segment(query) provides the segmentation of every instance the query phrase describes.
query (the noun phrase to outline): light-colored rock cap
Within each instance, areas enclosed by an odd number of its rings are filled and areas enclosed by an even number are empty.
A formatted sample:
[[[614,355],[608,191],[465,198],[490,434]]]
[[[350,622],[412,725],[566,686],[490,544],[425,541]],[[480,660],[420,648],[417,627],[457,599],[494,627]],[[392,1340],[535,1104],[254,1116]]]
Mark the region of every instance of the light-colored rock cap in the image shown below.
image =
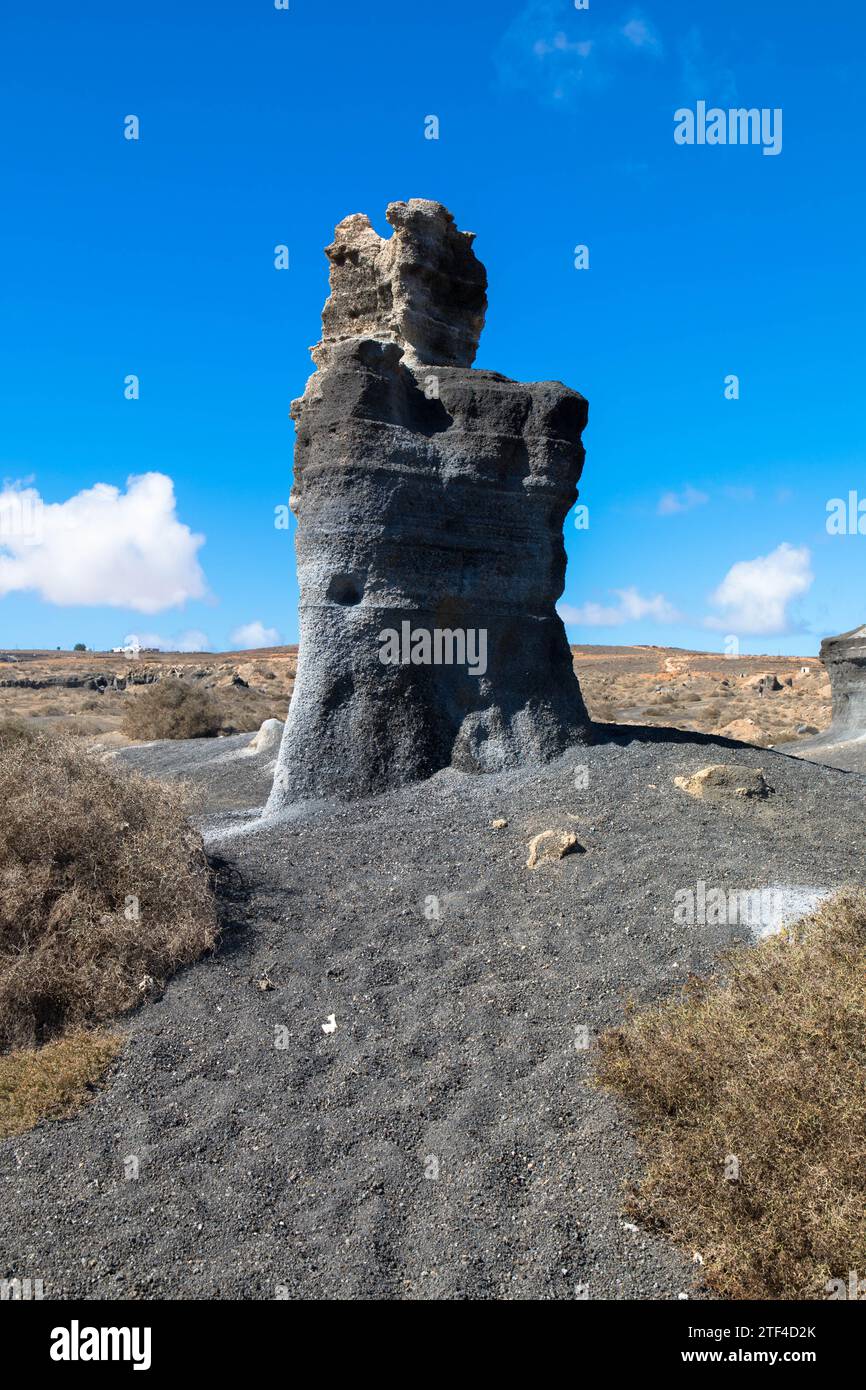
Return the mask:
[[[404,359],[409,366],[429,365],[472,366],[486,314],[486,271],[471,249],[475,233],[458,231],[451,213],[439,202],[420,199],[390,203],[385,214],[394,231],[389,239],[380,238],[365,214],[352,214],[337,225],[333,243],[325,249],[330,261],[330,294],[323,311],[323,341],[310,351],[318,368],[328,364],[329,346],[349,338],[368,337],[397,343],[404,351]]]

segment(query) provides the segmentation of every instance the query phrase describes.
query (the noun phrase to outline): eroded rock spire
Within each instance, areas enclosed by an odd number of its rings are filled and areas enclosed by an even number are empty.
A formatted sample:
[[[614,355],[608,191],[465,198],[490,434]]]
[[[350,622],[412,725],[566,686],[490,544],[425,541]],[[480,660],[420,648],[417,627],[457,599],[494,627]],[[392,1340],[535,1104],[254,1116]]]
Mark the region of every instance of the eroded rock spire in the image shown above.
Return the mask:
[[[340,222],[330,247],[331,293],[324,310],[322,342],[311,351],[318,368],[293,410],[297,433],[292,507],[296,515],[301,628],[298,674],[271,795],[271,809],[301,798],[324,795],[361,796],[426,777],[449,765],[471,772],[491,772],[555,757],[586,736],[588,723],[564,629],[554,607],[564,584],[563,520],[575,500],[584,457],[580,436],[588,415],[585,398],[557,382],[522,385],[493,372],[472,369],[486,306],[486,275],[472,248],[472,234],[459,232],[441,204],[415,199],[387,208],[394,235],[384,241],[360,214]]]
[[[347,217],[335,228],[334,243],[325,249],[331,265],[330,278],[331,294],[324,307],[322,341],[311,353],[318,367],[325,365],[332,345],[359,335],[393,342],[403,347],[406,366],[433,364],[469,367],[474,361],[486,311],[486,271],[471,249],[475,234],[457,230],[451,213],[439,203],[418,199],[390,204],[385,214],[395,233],[388,239],[380,238],[364,213]]]

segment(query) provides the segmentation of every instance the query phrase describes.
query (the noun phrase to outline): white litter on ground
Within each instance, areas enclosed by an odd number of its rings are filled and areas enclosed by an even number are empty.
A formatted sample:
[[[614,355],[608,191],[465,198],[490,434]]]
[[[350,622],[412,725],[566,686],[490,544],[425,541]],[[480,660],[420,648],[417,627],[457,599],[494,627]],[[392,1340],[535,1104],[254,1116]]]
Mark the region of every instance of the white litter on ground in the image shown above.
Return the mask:
[[[819,905],[833,895],[836,889],[819,887],[811,885],[772,885],[767,889],[761,890],[761,907],[757,922],[750,918],[747,924],[756,940],[761,940],[785,929],[816,910]]]

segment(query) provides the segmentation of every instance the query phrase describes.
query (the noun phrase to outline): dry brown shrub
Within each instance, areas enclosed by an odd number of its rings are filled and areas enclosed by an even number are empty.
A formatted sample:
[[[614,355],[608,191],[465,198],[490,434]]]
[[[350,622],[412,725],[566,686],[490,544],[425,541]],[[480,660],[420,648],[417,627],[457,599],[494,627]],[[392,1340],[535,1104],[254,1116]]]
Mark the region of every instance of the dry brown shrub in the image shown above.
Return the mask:
[[[99,1022],[124,1012],[161,987],[170,974],[211,947],[216,937],[216,916],[209,871],[200,836],[188,822],[185,790],[117,770],[99,761],[74,741],[42,735],[10,738],[0,731],[0,1050],[43,1042],[73,1025]]]
[[[850,1269],[866,1276],[866,893],[847,889],[787,933],[730,953],[721,976],[689,985],[681,997],[634,1016],[624,1026],[602,1035],[597,1079],[629,1102],[636,1116],[646,1171],[628,1200],[628,1212],[648,1226],[666,1232],[705,1261],[700,1275],[723,1298],[821,1299],[829,1279],[847,1279]],[[739,1180],[726,1180],[726,1160],[733,1155],[739,1164]]]
[[[250,689],[235,687],[225,687],[213,692],[221,713],[223,733],[256,732],[265,719],[275,717],[285,721],[289,697],[275,697]]]
[[[223,719],[219,705],[209,691],[182,680],[167,678],[147,687],[131,698],[123,716],[122,730],[129,738],[145,741],[168,739],[188,739],[213,736],[219,732]]]
[[[63,1038],[50,1042],[38,1050],[20,1049],[0,1057],[0,1139],[22,1134],[42,1120],[63,1118],[72,1114],[93,1097],[108,1067],[120,1050],[123,1041],[119,1036],[96,1033],[83,1029],[74,1029]]]
[[[28,741],[36,736],[35,728],[24,720],[16,717],[0,719],[0,738],[8,743]]]

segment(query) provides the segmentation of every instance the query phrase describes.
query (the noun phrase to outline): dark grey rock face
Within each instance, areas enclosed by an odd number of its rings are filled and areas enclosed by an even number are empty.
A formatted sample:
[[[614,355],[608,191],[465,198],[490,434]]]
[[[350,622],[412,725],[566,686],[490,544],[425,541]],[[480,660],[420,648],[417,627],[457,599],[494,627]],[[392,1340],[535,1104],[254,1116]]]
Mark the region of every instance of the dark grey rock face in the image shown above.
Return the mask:
[[[429,776],[445,766],[488,772],[551,759],[586,737],[588,722],[563,627],[554,607],[564,584],[563,520],[577,497],[588,403],[560,383],[520,384],[470,367],[483,317],[485,275],[463,234],[442,206],[414,200],[387,210],[396,236],[383,243],[364,219],[348,219],[338,230],[323,342],[313,352],[319,366],[293,410],[297,431],[292,507],[298,519],[296,544],[301,600],[300,663],[269,806],[318,795],[363,796]]]
[[[832,725],[828,732],[839,736],[866,735],[866,625],[854,630],[822,641],[820,654],[830,677],[832,693]]]
[[[820,655],[830,677],[832,696],[832,722],[830,728],[816,737],[790,746],[790,752],[795,755],[850,771],[866,773],[866,625],[855,630],[822,640]]]

